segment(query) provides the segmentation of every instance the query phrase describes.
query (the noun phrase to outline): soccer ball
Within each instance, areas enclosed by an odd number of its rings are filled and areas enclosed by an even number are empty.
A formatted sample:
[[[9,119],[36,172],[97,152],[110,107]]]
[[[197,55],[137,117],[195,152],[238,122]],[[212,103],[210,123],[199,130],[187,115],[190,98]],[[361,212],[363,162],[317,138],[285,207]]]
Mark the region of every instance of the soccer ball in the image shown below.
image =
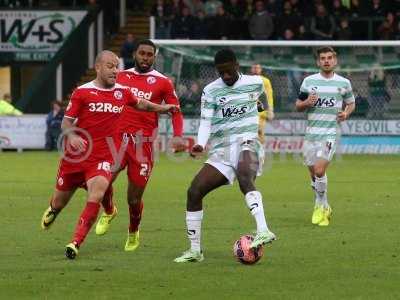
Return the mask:
[[[254,249],[250,248],[250,244],[254,239],[254,237],[250,235],[243,235],[245,236],[241,236],[239,240],[235,241],[233,248],[233,253],[237,260],[242,263],[245,264],[253,264],[260,260],[260,259],[263,255],[263,246],[260,246],[256,249]]]

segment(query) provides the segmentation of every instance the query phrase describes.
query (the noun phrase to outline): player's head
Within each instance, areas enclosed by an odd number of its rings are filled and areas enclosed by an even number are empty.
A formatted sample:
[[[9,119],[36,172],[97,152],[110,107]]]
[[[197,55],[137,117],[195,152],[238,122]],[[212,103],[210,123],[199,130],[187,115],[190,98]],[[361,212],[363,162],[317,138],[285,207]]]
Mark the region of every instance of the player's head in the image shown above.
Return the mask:
[[[118,70],[119,60],[118,56],[113,53],[113,52],[108,50],[104,50],[99,53],[96,58],[95,63],[95,67],[97,76],[96,79],[98,83],[102,85],[106,88],[112,87],[115,83]]]
[[[155,45],[151,40],[147,39],[141,39],[136,42],[136,45],[134,53],[135,67],[135,68],[138,72],[143,73],[149,72],[152,68],[155,60],[156,55],[156,51],[157,49]]]
[[[316,60],[317,58],[317,64],[321,70],[322,71],[328,73],[332,72],[336,66],[337,64],[337,58],[336,53],[332,47],[325,46],[317,49]]]
[[[253,64],[251,67],[251,74],[254,75],[262,75],[262,68],[260,64]]]
[[[231,86],[238,80],[239,76],[239,65],[237,61],[235,53],[230,49],[223,49],[218,51],[215,55],[214,59],[214,63],[217,71],[219,75],[226,85]]]

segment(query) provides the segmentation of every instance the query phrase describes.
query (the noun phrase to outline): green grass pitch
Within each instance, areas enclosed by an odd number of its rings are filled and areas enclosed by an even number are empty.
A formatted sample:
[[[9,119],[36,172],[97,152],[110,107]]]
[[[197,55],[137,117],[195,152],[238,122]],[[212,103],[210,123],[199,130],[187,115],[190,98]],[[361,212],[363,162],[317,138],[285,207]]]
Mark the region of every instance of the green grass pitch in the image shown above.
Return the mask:
[[[400,156],[344,156],[334,161],[328,172],[329,182],[328,195],[334,211],[331,225],[325,229],[314,226],[310,222],[313,205],[312,195],[306,169],[299,160],[289,156],[269,156],[265,174],[256,181],[263,195],[266,214],[271,228],[278,235],[278,241],[266,247],[264,256],[258,264],[251,266],[242,265],[233,259],[232,244],[240,235],[253,232],[255,226],[237,186],[220,188],[206,197],[202,239],[205,261],[195,264],[176,264],[172,260],[188,247],[185,231],[185,193],[190,182],[202,162],[189,160],[177,162],[162,156],[156,165],[149,185],[144,197],[145,207],[141,228],[141,244],[136,252],[128,253],[123,251],[127,231],[128,217],[125,196],[126,176],[122,173],[115,186],[119,215],[113,222],[110,232],[98,238],[92,229],[75,262],[67,260],[64,255],[64,247],[70,240],[79,214],[85,202],[85,191],[78,192],[48,232],[40,230],[40,219],[53,189],[58,162],[58,154],[41,152],[12,153],[3,151],[0,155],[0,209],[1,213],[0,280],[0,299],[400,299],[400,235],[399,231],[400,209]]]

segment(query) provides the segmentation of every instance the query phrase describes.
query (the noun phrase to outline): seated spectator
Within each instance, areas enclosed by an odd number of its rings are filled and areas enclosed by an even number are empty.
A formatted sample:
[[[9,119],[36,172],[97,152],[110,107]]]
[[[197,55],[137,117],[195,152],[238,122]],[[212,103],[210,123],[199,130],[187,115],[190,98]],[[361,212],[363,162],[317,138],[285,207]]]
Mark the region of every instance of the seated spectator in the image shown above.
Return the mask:
[[[129,69],[133,67],[134,67],[134,65],[133,52],[135,47],[134,38],[133,34],[128,33],[126,37],[126,39],[122,46],[120,51],[120,55],[123,60],[124,65],[124,69]]]
[[[348,22],[347,18],[344,18],[340,20],[339,26],[337,30],[336,35],[337,40],[351,40],[352,38],[352,32],[349,26],[349,22]]]
[[[201,93],[201,89],[199,84],[195,81],[193,82],[192,82],[189,89],[184,92],[180,98],[183,108],[183,113],[186,115],[196,115],[200,113]]]
[[[157,2],[152,6],[151,11],[151,16],[155,17],[156,26],[156,30],[155,35],[157,39],[162,39],[169,38],[170,32],[171,21],[172,19],[170,6],[164,2],[166,1],[164,0],[157,0]]]
[[[266,40],[270,38],[274,30],[274,27],[272,18],[269,14],[264,7],[264,2],[261,0],[256,0],[255,5],[255,11],[251,17],[249,21],[249,30],[251,37],[255,40]]]
[[[11,97],[9,93],[7,93],[3,95],[3,99],[1,100],[0,101],[0,116],[19,116],[23,114],[20,110],[16,109],[11,103],[12,103]]]
[[[58,139],[61,133],[61,126],[62,120],[64,116],[64,112],[62,108],[62,103],[57,100],[52,102],[52,109],[47,116],[46,121],[47,128],[45,136],[46,141],[45,148],[45,149],[49,151],[57,149],[57,145]]]
[[[181,14],[174,17],[172,21],[171,28],[171,38],[174,39],[191,39],[193,35],[194,30],[194,26],[196,22],[194,17],[190,14],[190,9],[187,7],[183,7]]]
[[[200,11],[203,11],[204,13],[204,4],[202,0],[186,0],[185,3],[185,5],[189,7],[192,15],[198,15],[196,14]]]
[[[316,7],[316,15],[311,18],[311,26],[310,30],[316,40],[331,40],[335,32],[336,27],[335,22],[333,16],[328,14],[324,5],[318,4]]]
[[[366,8],[360,3],[360,0],[351,0],[350,10],[349,12],[351,17],[355,18],[362,17],[366,16],[367,14]]]

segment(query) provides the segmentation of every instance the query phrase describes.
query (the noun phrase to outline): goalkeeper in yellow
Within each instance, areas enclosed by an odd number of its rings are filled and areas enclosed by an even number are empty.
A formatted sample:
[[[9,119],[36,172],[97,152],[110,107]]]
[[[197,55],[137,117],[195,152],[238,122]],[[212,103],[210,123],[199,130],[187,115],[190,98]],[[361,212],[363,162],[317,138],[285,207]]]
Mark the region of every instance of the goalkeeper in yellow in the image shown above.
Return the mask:
[[[265,92],[258,101],[262,103],[265,110],[259,112],[259,125],[258,134],[260,142],[264,145],[265,139],[265,129],[267,120],[272,121],[274,118],[274,109],[273,92],[271,83],[269,79],[262,74],[262,68],[260,64],[253,64],[251,67],[251,75],[257,75],[261,76],[264,86]]]

